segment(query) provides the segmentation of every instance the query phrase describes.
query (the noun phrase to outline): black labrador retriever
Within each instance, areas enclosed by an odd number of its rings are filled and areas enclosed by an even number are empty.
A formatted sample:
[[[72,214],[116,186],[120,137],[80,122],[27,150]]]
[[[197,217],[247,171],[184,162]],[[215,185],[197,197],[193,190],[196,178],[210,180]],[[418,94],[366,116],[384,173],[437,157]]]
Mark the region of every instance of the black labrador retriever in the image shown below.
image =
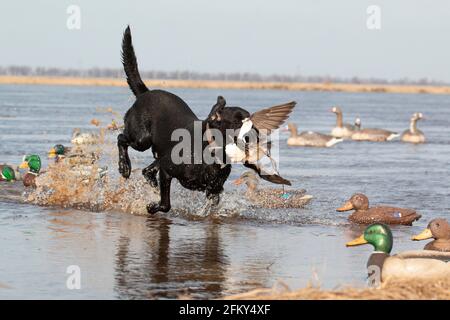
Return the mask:
[[[171,207],[170,198],[170,188],[172,179],[176,178],[183,187],[193,190],[205,191],[208,199],[214,204],[219,204],[219,195],[223,190],[223,186],[231,171],[231,165],[224,162],[205,163],[204,161],[196,162],[199,153],[194,150],[186,155],[191,161],[180,163],[173,161],[173,154],[174,148],[179,142],[172,139],[173,132],[178,129],[184,129],[191,134],[191,145],[195,144],[195,134],[196,126],[201,129],[202,136],[208,128],[218,129],[222,134],[225,140],[225,129],[233,129],[237,130],[242,127],[244,121],[253,117],[250,113],[240,107],[225,107],[225,99],[218,97],[217,101],[206,120],[200,121],[186,103],[179,97],[169,92],[161,90],[149,90],[142,80],[139,73],[131,36],[130,28],[128,26],[123,35],[122,48],[122,60],[127,79],[128,85],[136,97],[136,101],[124,116],[124,132],[118,135],[119,165],[119,172],[123,177],[128,178],[131,172],[131,164],[128,154],[128,146],[142,152],[151,148],[155,159],[153,163],[143,169],[142,173],[148,182],[154,187],[158,186],[157,175],[159,171],[160,203],[147,205],[147,211],[152,214],[160,211],[165,212],[169,211]],[[270,109],[265,109],[254,120],[263,123],[262,127],[275,127],[270,125],[270,114],[277,127],[287,118],[295,103],[291,103],[286,107],[279,108],[277,112],[270,113]],[[255,170],[263,178],[275,183],[290,184],[289,182],[277,175],[262,175],[261,171],[255,164],[246,162],[244,165]],[[202,139],[201,148],[209,148],[211,141]]]

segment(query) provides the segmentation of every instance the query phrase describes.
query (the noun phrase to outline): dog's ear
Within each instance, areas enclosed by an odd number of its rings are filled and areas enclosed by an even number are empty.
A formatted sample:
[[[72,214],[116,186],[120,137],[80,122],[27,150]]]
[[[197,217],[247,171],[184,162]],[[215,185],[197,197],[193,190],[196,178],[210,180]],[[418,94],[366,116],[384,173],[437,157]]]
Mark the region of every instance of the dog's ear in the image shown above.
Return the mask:
[[[220,116],[221,112],[225,107],[226,103],[226,101],[223,96],[219,96],[218,95],[216,104],[214,105],[207,118],[207,120],[212,121],[219,121],[221,120]]]

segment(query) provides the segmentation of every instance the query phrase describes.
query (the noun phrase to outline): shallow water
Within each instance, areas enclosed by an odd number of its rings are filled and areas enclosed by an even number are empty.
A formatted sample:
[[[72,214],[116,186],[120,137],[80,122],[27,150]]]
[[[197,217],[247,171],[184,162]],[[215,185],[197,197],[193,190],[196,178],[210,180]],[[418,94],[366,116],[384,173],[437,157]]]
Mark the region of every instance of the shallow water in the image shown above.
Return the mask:
[[[427,144],[416,146],[395,141],[387,143],[345,142],[328,149],[313,149],[289,147],[285,144],[287,133],[280,133],[280,173],[293,181],[293,188],[304,188],[315,198],[306,208],[285,210],[251,209],[241,197],[242,189],[236,190],[229,181],[222,199],[223,215],[198,220],[194,214],[202,205],[203,196],[174,187],[173,193],[174,211],[152,217],[138,216],[114,211],[96,212],[23,204],[20,185],[0,184],[0,298],[174,298],[187,295],[197,298],[213,298],[262,286],[272,286],[281,280],[293,289],[311,282],[328,289],[345,284],[365,286],[365,263],[372,249],[367,246],[348,249],[344,243],[358,235],[363,229],[347,222],[345,213],[336,213],[335,209],[354,192],[365,192],[373,204],[390,204],[418,209],[424,217],[413,227],[394,227],[394,251],[422,248],[425,243],[409,241],[410,236],[424,227],[431,218],[440,216],[449,218],[450,96],[371,93],[365,94],[309,92],[177,89],[172,91],[184,98],[200,117],[206,117],[218,94],[224,95],[230,105],[239,105],[252,110],[296,99],[298,105],[291,119],[299,125],[299,131],[312,130],[327,132],[334,126],[335,116],[328,110],[335,104],[342,106],[346,123],[359,116],[364,127],[381,127],[400,132],[408,127],[410,115],[417,111],[423,112],[426,119],[418,124],[429,140]],[[19,164],[24,153],[38,153],[44,158],[49,148],[57,143],[68,143],[74,127],[92,131],[91,119],[96,118],[106,123],[112,119],[112,115],[97,109],[110,107],[124,114],[134,100],[127,88],[88,87],[14,86],[4,85],[0,87],[0,162]],[[66,268],[77,264],[81,270],[81,290],[68,290]],[[141,168],[151,162],[151,152],[140,153],[131,151],[133,168]],[[236,178],[245,168],[236,164],[230,178]],[[113,162],[110,169],[112,174],[117,171]]]

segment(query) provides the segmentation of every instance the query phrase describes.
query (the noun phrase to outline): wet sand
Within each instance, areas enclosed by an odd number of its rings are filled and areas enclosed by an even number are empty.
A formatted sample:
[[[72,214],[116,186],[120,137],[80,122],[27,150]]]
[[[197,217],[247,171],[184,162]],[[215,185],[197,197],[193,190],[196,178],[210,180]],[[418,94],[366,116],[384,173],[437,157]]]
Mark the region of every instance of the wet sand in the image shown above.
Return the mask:
[[[370,92],[415,94],[419,93],[428,94],[450,94],[450,86],[444,86],[397,85],[363,84],[335,83],[301,83],[279,82],[257,82],[235,81],[177,80],[146,80],[147,87],[172,88],[211,89],[234,89],[257,90],[280,90],[303,91],[340,92],[366,93]],[[127,86],[126,82],[121,79],[105,78],[88,78],[25,76],[27,77],[15,76],[0,76],[0,84],[23,84],[46,85],[65,85],[88,86]]]

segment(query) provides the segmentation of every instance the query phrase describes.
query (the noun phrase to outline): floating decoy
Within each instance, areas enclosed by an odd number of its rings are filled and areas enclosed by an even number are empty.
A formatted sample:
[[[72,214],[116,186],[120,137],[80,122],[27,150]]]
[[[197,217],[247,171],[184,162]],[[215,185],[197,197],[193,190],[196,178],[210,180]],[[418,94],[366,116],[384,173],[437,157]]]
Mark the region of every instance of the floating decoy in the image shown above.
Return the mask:
[[[370,257],[367,263],[369,278],[373,278],[375,272],[379,272],[379,280],[382,282],[392,279],[409,280],[444,279],[450,277],[450,265],[448,262],[450,259],[450,253],[422,250],[406,251],[392,256],[390,255],[393,245],[393,237],[390,228],[384,224],[377,223],[368,226],[362,235],[356,239],[347,243],[346,247],[370,244],[374,247],[374,251]]]
[[[411,209],[400,208],[387,206],[380,206],[369,208],[369,201],[366,195],[360,193],[356,193],[341,207],[337,209],[338,212],[342,212],[352,210],[356,210],[347,218],[351,221],[360,224],[383,223],[397,225],[412,225],[413,222],[420,219],[421,215],[416,212],[415,210]]]
[[[336,127],[332,129],[331,134],[333,136],[337,138],[350,138],[356,129],[356,127],[350,124],[346,123],[343,122],[343,115],[342,110],[338,107],[332,107],[331,112],[335,113],[337,118],[336,123]]]
[[[297,126],[293,123],[289,123],[288,126],[291,135],[290,136],[287,141],[287,144],[291,146],[319,147],[330,147],[336,144],[343,141],[343,139],[333,137],[333,136],[310,131],[301,132],[298,136],[297,131]]]
[[[426,250],[432,250],[437,251],[450,252],[450,226],[447,220],[442,218],[438,218],[430,221],[426,229],[419,234],[413,237],[412,240],[419,241],[419,240],[434,239],[434,240],[426,244],[424,248]]]
[[[371,141],[376,142],[389,141],[399,136],[398,133],[383,129],[373,128],[367,128],[361,129],[361,121],[358,117],[355,121],[355,125],[357,129],[351,136],[351,140],[362,141]]]
[[[28,169],[27,173],[23,175],[22,179],[24,186],[29,187],[36,187],[36,181],[35,183],[36,178],[39,174],[41,167],[41,160],[39,156],[34,154],[30,154],[32,155],[28,155],[24,156],[23,161],[19,167],[19,168],[24,169]]]
[[[310,202],[313,197],[311,195],[307,195],[305,190],[289,190],[270,188],[258,188],[259,180],[255,173],[251,171],[246,171],[237,179],[233,183],[236,185],[246,184],[247,188],[246,195],[247,199],[252,203],[260,207],[271,208],[299,208],[303,207]]]
[[[14,168],[8,165],[4,164],[2,165],[0,165],[0,181],[13,181],[16,179],[15,174]]]
[[[401,141],[406,142],[418,144],[419,143],[424,143],[426,140],[424,135],[422,131],[418,129],[417,128],[417,121],[423,119],[423,114],[421,113],[414,113],[411,118],[410,121],[410,128],[402,133],[401,140]]]

